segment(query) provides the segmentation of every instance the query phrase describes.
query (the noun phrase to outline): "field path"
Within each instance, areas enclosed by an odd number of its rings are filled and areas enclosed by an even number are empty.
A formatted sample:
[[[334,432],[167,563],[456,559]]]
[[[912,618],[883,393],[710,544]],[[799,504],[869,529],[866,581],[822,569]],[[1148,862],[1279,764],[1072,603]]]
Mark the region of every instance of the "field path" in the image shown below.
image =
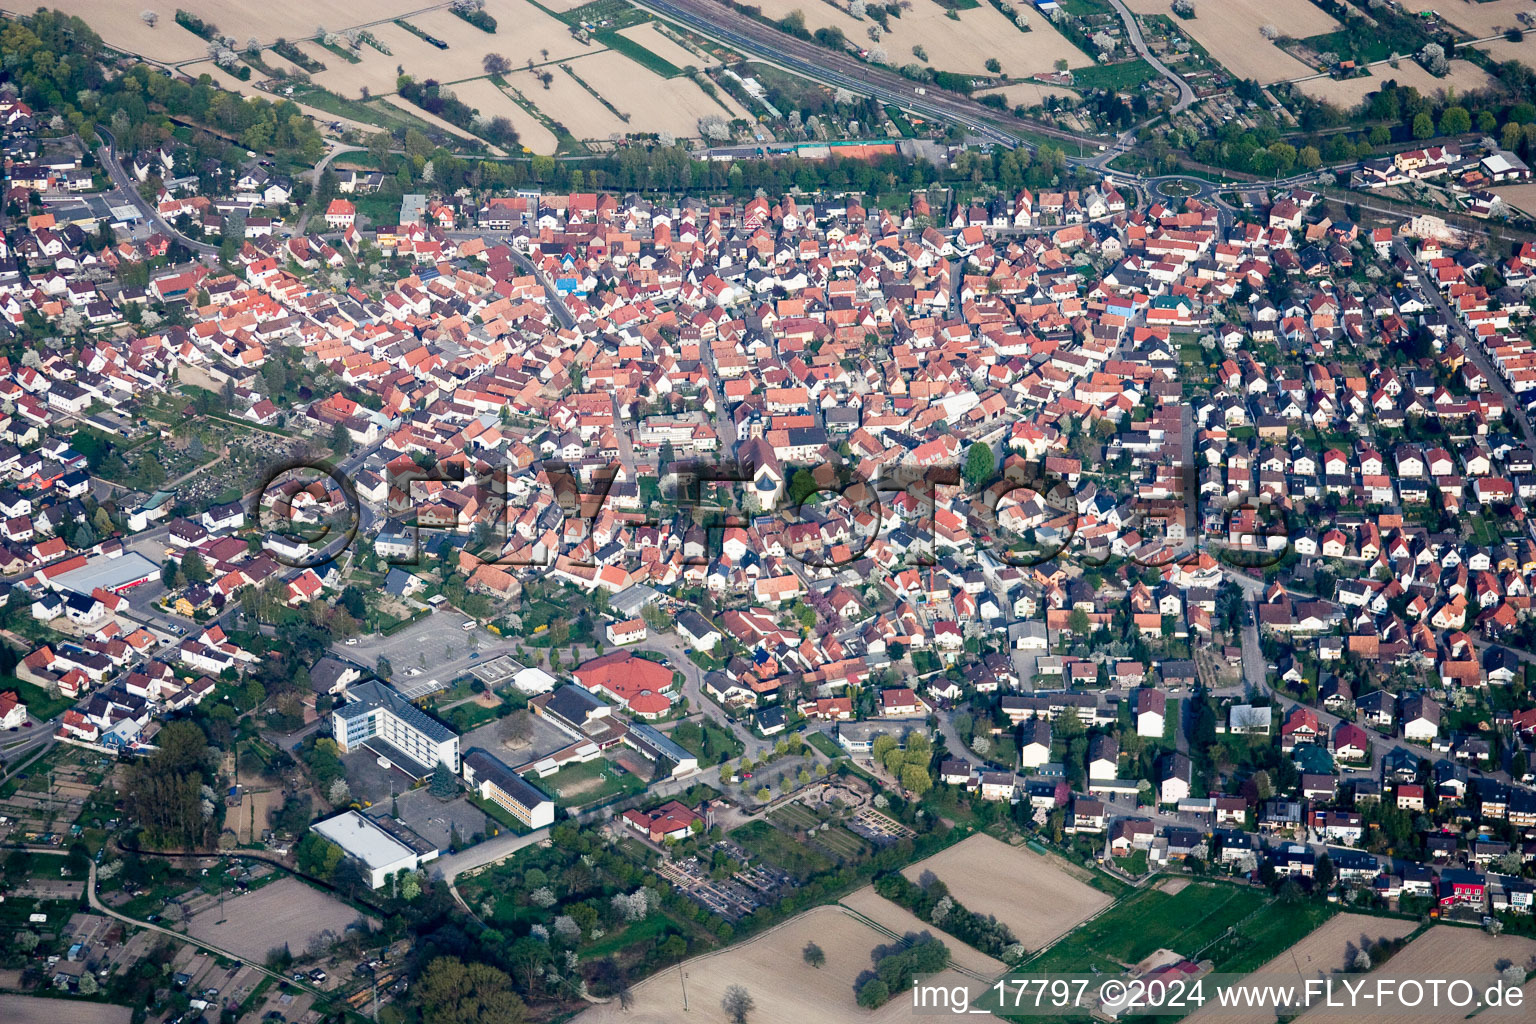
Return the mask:
[[[1109,0],[1122,18],[1133,46],[1140,55],[1145,60],[1161,75],[1175,85],[1179,92],[1179,100],[1171,110],[1171,114],[1177,114],[1192,104],[1196,98],[1193,91],[1184,79],[1175,73],[1156,57],[1145,43],[1135,16],[1124,4],[1122,0]]]

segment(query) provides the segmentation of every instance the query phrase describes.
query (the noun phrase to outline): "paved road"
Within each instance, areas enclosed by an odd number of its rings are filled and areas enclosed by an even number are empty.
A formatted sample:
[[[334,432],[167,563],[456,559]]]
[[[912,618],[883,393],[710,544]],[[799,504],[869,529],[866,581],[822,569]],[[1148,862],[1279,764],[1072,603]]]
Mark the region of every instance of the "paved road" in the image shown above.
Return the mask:
[[[1134,14],[1127,8],[1121,0],[1109,0],[1122,18],[1133,47],[1160,75],[1174,84],[1179,91],[1179,99],[1170,112],[1175,115],[1191,105],[1195,100],[1195,95],[1185,80],[1171,70],[1153,54],[1145,42]]]
[[[219,248],[191,238],[183,234],[163,218],[155,208],[140,195],[133,179],[123,168],[116,152],[116,141],[109,130],[99,125],[96,132],[105,140],[105,144],[97,149],[97,158],[107,171],[117,189],[124,193],[129,202],[136,207],[144,218],[169,237],[179,241],[193,251],[208,256],[217,256]]]
[[[1480,342],[1470,336],[1462,319],[1449,307],[1431,274],[1400,238],[1393,241],[1394,250],[1416,267],[1420,280],[1420,290],[1448,324],[1451,334],[1469,358],[1487,378],[1491,389],[1502,398],[1512,417],[1516,422],[1527,446],[1536,451],[1536,437],[1522,401],[1512,393]]]

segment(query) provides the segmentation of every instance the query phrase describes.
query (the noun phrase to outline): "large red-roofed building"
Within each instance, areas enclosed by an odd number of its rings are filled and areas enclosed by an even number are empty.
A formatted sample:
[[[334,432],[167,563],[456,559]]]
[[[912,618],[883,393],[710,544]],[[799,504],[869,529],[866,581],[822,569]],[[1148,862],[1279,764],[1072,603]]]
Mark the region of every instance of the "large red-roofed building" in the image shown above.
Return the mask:
[[[585,689],[609,699],[643,718],[657,718],[669,711],[673,700],[669,692],[673,685],[672,671],[666,667],[626,652],[614,652],[588,661],[575,670],[575,680]]]

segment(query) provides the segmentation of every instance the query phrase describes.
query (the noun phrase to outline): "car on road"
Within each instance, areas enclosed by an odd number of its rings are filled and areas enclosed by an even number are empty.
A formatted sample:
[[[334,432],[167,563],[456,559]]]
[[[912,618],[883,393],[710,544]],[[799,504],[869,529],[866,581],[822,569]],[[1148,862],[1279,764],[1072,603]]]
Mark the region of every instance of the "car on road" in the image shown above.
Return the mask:
[[[480,652],[476,651],[475,653],[470,655],[469,658],[470,661],[474,661],[476,658],[480,657]]]

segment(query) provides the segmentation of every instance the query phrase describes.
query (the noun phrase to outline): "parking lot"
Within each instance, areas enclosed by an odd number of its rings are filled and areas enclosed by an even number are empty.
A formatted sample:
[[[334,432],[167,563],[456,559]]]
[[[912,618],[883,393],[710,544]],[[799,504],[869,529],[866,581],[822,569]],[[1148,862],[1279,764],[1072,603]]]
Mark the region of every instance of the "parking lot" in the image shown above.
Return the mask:
[[[460,847],[468,845],[477,834],[487,833],[488,817],[463,796],[447,801],[440,800],[424,788],[401,793],[393,802],[395,815],[415,832],[445,851],[449,849],[456,832]],[[375,813],[389,814],[391,805],[386,803],[375,809]]]
[[[461,627],[466,618],[456,612],[448,610],[434,613],[388,637],[370,636],[359,637],[356,645],[336,647],[339,655],[366,665],[375,665],[380,655],[387,658],[393,670],[392,684],[402,692],[414,696],[431,679],[436,679],[445,686],[481,662],[511,652],[513,645],[480,627],[468,633]]]

